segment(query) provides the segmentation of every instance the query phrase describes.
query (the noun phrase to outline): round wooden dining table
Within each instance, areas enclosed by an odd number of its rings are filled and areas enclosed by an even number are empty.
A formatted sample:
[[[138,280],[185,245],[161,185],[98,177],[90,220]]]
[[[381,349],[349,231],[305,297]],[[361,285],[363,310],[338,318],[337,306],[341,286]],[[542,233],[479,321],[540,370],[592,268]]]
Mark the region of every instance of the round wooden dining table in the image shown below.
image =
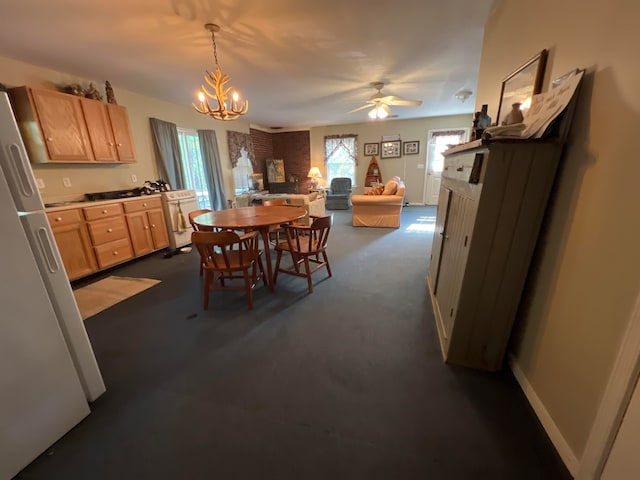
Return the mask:
[[[252,206],[227,209],[205,213],[194,218],[194,223],[205,226],[233,230],[243,230],[248,229],[260,231],[263,240],[267,269],[267,273],[269,288],[273,291],[273,276],[269,237],[269,226],[292,222],[305,216],[306,212],[305,208],[294,206]]]

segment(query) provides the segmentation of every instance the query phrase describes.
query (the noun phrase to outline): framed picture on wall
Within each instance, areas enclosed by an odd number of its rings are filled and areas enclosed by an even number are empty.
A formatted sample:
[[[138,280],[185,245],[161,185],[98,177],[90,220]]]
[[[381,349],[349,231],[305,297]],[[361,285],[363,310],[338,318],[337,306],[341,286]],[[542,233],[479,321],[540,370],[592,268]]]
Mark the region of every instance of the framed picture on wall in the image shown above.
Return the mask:
[[[364,155],[367,156],[379,155],[379,144],[377,143],[365,143],[364,146]]]
[[[382,149],[380,157],[383,159],[390,158],[397,158],[401,156],[400,152],[401,144],[401,140],[397,140],[393,141],[388,141],[382,142]]]
[[[286,181],[285,179],[284,160],[280,159],[267,159],[266,162],[268,183],[283,183]]]
[[[406,155],[411,155],[418,154],[419,152],[419,141],[408,141],[403,143],[403,154]]]

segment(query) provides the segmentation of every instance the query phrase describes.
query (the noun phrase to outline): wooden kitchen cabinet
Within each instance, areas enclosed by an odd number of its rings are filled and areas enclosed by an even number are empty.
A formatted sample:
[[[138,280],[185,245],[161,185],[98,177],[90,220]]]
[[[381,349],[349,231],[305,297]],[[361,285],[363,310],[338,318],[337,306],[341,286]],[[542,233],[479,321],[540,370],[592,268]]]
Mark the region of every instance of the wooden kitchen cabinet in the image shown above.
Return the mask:
[[[95,100],[82,98],[81,104],[88,131],[95,160],[99,162],[118,162],[118,157],[115,141],[106,105],[102,102]]]
[[[446,150],[428,281],[443,358],[448,363],[486,370],[500,370],[519,303],[561,153],[561,143],[556,141],[531,141],[520,140],[508,142],[474,142]]]
[[[82,213],[80,209],[74,209],[48,213],[47,216],[67,274],[70,280],[74,280],[88,275],[98,270],[96,259]]]
[[[57,162],[62,163],[130,163],[136,161],[135,149],[127,111],[125,107],[63,93],[45,88],[22,86],[9,91],[20,130],[31,161],[35,163]]]
[[[107,109],[112,129],[119,161],[125,163],[131,163],[136,161],[136,156],[133,139],[128,114],[126,108],[120,105],[106,104]]]
[[[169,243],[167,230],[161,203],[159,198],[143,199],[125,202],[124,207],[130,236],[135,255],[139,256],[167,247]]]
[[[12,103],[23,139],[31,161],[36,163],[59,162],[75,163],[80,162],[93,162],[94,159],[87,129],[80,102],[82,98],[46,89],[23,87],[19,87],[10,90]]]
[[[134,255],[121,203],[99,205],[92,207],[85,207],[83,210],[92,243],[99,268],[102,269],[121,263],[134,257]]]

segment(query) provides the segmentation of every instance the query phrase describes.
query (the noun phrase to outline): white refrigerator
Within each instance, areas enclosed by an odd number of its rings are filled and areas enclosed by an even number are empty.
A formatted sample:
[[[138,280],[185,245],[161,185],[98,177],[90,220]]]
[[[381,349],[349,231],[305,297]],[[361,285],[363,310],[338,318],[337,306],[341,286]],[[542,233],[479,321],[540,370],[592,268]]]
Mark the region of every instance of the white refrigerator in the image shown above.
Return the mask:
[[[1,257],[0,280],[0,479],[11,478],[90,413],[89,404],[105,391],[105,386],[49,225],[24,146],[6,93],[0,92],[0,252]]]

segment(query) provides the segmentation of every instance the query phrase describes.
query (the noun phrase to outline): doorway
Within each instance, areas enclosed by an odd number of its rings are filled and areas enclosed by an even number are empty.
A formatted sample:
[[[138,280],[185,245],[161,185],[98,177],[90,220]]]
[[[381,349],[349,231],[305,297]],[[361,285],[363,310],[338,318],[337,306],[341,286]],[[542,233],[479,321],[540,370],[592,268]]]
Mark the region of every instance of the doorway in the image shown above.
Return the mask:
[[[450,145],[456,145],[467,141],[469,134],[469,128],[462,128],[458,129],[436,129],[428,131],[427,142],[425,178],[423,203],[427,205],[437,205],[444,162],[444,158],[442,154]]]

